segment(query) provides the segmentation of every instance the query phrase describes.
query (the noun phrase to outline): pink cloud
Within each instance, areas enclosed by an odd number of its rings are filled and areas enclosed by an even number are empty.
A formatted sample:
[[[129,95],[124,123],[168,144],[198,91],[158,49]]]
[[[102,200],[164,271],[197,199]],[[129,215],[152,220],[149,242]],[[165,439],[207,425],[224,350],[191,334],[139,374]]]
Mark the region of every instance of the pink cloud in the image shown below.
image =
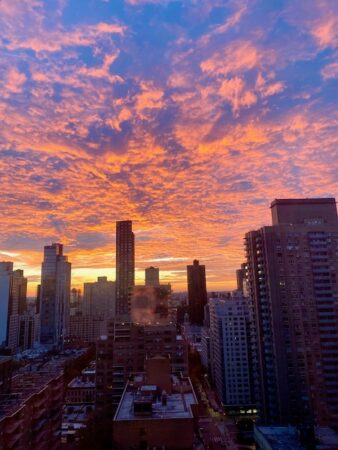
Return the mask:
[[[225,48],[216,52],[209,58],[203,61],[200,65],[201,70],[204,72],[214,76],[221,75],[227,75],[231,73],[238,74],[248,71],[258,66],[260,61],[261,57],[256,47],[249,41],[235,41],[226,46]]]
[[[109,72],[111,64],[117,59],[119,55],[119,50],[111,54],[105,55],[103,63],[101,67],[94,67],[90,68],[84,67],[79,68],[78,74],[82,75],[87,76],[95,78],[103,78],[111,82],[123,82],[123,79],[119,76],[113,75]]]
[[[263,97],[268,97],[276,94],[282,92],[285,88],[285,83],[281,81],[273,82],[270,81],[275,77],[273,73],[268,75],[267,79],[264,78],[261,72],[260,72],[257,77],[255,85],[255,88],[259,94]]]
[[[324,20],[320,21],[315,21],[313,27],[311,31],[312,35],[314,36],[318,43],[321,48],[330,47],[335,48],[338,44],[338,16],[327,16]]]
[[[7,73],[6,75],[5,92],[5,96],[6,96],[10,93],[15,93],[13,94],[21,93],[22,91],[23,85],[26,81],[26,77],[25,74],[19,71],[15,68],[10,68]]]
[[[321,74],[324,80],[335,78],[338,76],[338,62],[334,62],[327,65],[321,70]]]
[[[226,100],[232,105],[232,111],[236,116],[241,106],[242,107],[248,107],[256,103],[257,99],[256,95],[250,90],[245,88],[244,80],[238,77],[234,77],[223,81],[219,91],[219,95]]]

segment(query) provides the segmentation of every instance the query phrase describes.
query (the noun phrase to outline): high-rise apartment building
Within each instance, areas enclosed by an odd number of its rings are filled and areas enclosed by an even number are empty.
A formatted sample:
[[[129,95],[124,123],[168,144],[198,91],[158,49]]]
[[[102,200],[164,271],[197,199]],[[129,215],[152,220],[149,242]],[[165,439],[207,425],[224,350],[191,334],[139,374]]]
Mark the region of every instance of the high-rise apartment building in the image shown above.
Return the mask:
[[[49,347],[62,347],[64,338],[68,334],[70,310],[71,267],[71,263],[68,260],[67,256],[63,255],[63,245],[58,243],[53,243],[52,245],[44,247],[44,260],[42,264],[41,284],[40,293],[41,343]]]
[[[156,268],[152,266],[150,267],[145,269],[145,285],[148,287],[158,287],[160,284],[159,272],[159,268]]]
[[[246,248],[247,258],[245,282],[252,298],[257,334],[257,363],[255,370],[257,375],[255,387],[262,421],[268,423],[280,423],[338,425],[338,379],[337,375],[338,359],[338,225],[335,199],[331,198],[309,199],[276,200],[271,204],[272,224],[246,234]]]
[[[27,301],[26,297],[27,293],[27,280],[24,276],[23,270],[13,270],[13,262],[0,262],[0,345],[9,347],[13,352],[17,352],[19,341],[20,315],[25,313],[27,306]]]
[[[116,300],[117,304],[116,311],[117,315],[125,315],[130,313],[130,296],[135,283],[135,245],[134,234],[132,230],[132,221],[128,220],[129,221],[120,221],[116,222]]]
[[[188,297],[189,315],[190,322],[193,324],[203,325],[204,313],[204,307],[207,303],[206,275],[204,265],[200,265],[198,260],[194,260],[192,265],[187,266]]]
[[[239,409],[250,407],[253,402],[251,387],[250,352],[250,323],[249,300],[243,296],[234,294],[228,299],[209,299],[210,319],[211,361],[211,368],[212,376],[219,398],[226,408]]]
[[[88,283],[84,283],[84,294],[83,299],[82,310],[83,314],[88,315],[93,315],[102,314],[109,318],[115,317],[116,311],[116,283],[112,281],[108,281],[106,277],[98,277],[97,282]]]

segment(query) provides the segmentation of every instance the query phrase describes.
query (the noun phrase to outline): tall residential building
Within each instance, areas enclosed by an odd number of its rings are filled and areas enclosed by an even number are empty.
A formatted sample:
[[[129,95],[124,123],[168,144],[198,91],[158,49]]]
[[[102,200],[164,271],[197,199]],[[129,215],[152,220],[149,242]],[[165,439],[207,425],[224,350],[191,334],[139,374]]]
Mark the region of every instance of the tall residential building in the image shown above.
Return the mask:
[[[115,317],[116,309],[116,283],[112,281],[108,281],[106,277],[98,277],[97,282],[87,283],[84,284],[84,295],[83,299],[82,310],[83,314],[89,315],[93,315],[102,314],[109,318]]]
[[[0,262],[0,345],[7,346],[14,352],[18,351],[20,322],[20,315],[24,314],[27,308],[27,301],[26,297],[27,293],[27,280],[24,276],[23,270],[13,270],[13,262]]]
[[[68,260],[67,256],[63,255],[63,245],[58,243],[53,243],[52,245],[44,247],[44,260],[42,264],[42,269],[40,295],[41,343],[49,347],[62,347],[64,338],[68,334],[70,310],[71,267],[71,264]]]
[[[194,260],[192,265],[187,266],[188,297],[189,314],[190,322],[193,324],[203,325],[204,315],[204,307],[207,303],[206,275],[204,265],[199,265],[199,260]]]
[[[150,267],[145,269],[145,285],[148,287],[156,287],[160,285],[159,270],[159,268],[156,268],[152,266]]]
[[[247,407],[251,407],[253,400],[251,388],[250,353],[250,325],[249,302],[244,296],[232,294],[234,295],[228,299],[209,299],[210,318],[211,360],[211,368],[212,376],[219,398],[225,407],[233,409],[241,409]]]
[[[322,199],[296,199],[276,200],[271,203],[272,225],[246,234],[246,248],[247,260],[245,281],[252,299],[257,333],[257,364],[255,368],[257,375],[255,387],[259,402],[261,420],[266,423],[338,425],[338,379],[337,375],[338,359],[338,283],[338,225],[335,198]]]
[[[117,303],[116,308],[116,313],[119,315],[125,315],[130,313],[130,296],[135,283],[135,245],[134,234],[132,231],[132,221],[128,220],[129,221],[117,221],[116,224],[116,299]]]

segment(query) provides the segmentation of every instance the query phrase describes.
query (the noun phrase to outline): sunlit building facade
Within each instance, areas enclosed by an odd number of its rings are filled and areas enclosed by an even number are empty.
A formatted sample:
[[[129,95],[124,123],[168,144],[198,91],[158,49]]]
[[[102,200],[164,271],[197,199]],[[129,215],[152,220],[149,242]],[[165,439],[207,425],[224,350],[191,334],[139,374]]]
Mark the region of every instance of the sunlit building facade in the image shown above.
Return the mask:
[[[68,260],[67,256],[63,255],[63,245],[58,243],[53,243],[52,245],[44,247],[44,259],[42,266],[40,297],[41,333],[40,335],[41,343],[49,347],[62,347],[65,336],[67,336],[69,327],[70,307],[71,271],[71,264]]]

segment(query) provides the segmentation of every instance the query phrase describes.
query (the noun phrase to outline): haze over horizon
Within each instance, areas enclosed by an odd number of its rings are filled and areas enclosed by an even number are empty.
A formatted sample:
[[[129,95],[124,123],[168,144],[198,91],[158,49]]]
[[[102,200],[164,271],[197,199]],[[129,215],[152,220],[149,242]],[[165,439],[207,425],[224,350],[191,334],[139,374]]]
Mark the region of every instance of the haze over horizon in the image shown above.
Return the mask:
[[[82,289],[82,283],[104,275],[115,280],[115,220],[132,220],[136,241],[136,283],[142,283],[144,268],[153,265],[161,268],[161,282],[171,282],[175,291],[186,291],[186,265],[197,259],[206,266],[208,291],[235,288],[235,271],[244,259],[243,237],[246,232],[271,223],[269,205],[276,198],[337,197],[338,188],[337,115],[337,87],[338,3],[330,0],[277,1],[261,0],[83,0],[80,5],[76,0],[1,0],[0,6],[0,157],[2,225],[0,229],[0,260],[10,260],[29,277],[29,296],[33,296],[40,276],[44,245],[61,241],[72,265],[72,285]]]

